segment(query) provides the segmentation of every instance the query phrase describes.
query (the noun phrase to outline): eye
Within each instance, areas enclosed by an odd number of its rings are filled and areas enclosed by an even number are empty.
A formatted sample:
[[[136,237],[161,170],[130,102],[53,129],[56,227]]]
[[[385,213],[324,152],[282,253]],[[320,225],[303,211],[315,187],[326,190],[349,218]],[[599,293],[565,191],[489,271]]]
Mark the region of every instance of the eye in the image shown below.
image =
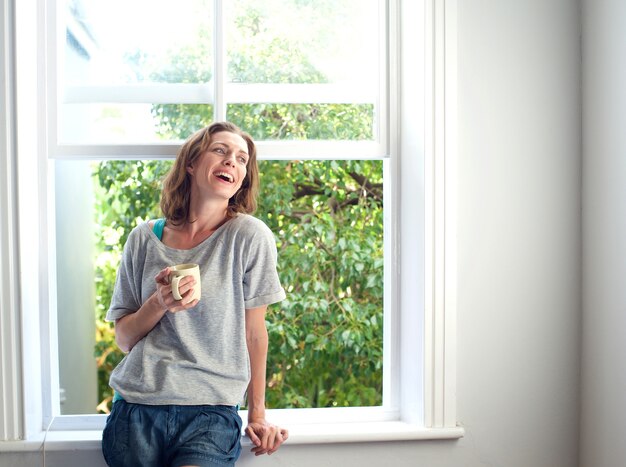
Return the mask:
[[[224,154],[225,152],[225,150],[221,147],[217,147],[213,150],[216,152],[220,154]]]
[[[247,163],[247,158],[244,156],[239,156],[239,159],[240,163],[244,164],[245,166]]]

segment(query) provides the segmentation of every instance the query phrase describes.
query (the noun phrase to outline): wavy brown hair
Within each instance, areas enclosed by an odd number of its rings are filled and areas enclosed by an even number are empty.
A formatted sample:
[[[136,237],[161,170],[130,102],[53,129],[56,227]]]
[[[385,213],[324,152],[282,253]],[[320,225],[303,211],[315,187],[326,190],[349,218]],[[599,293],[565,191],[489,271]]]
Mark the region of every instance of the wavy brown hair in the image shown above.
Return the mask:
[[[259,178],[255,144],[251,136],[230,122],[215,122],[191,135],[179,149],[174,164],[164,179],[160,205],[162,211],[166,219],[176,226],[189,221],[189,210],[191,190],[191,177],[187,170],[189,166],[194,164],[208,149],[213,135],[224,131],[233,133],[242,137],[247,142],[249,159],[246,167],[247,172],[240,188],[234,196],[228,200],[227,217],[232,218],[238,213],[252,213],[256,210],[259,185]]]

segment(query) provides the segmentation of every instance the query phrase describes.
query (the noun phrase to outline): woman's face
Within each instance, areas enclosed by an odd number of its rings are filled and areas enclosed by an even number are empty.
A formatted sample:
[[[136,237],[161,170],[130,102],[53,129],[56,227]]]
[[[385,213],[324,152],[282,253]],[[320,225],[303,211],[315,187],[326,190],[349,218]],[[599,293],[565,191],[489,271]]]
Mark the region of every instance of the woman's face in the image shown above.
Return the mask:
[[[198,189],[201,196],[206,197],[223,199],[227,201],[239,190],[247,174],[247,166],[249,159],[247,142],[239,135],[226,131],[222,131],[212,135],[208,150],[193,164],[187,167],[187,171],[191,174],[194,187]]]

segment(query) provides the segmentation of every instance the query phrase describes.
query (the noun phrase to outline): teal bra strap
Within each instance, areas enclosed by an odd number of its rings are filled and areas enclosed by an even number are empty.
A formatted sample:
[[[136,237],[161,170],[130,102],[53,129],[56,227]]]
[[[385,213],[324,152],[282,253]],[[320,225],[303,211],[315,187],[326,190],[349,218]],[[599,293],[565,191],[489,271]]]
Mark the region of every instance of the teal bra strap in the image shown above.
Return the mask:
[[[162,240],[163,232],[165,224],[165,218],[160,218],[155,221],[153,225],[153,231],[159,240]]]

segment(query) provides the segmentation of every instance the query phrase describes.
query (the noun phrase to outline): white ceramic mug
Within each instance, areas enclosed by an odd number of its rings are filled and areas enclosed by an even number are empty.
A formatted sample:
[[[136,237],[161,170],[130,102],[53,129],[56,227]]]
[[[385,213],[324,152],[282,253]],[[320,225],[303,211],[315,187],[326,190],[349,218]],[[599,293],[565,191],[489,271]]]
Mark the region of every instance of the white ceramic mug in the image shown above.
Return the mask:
[[[193,287],[194,291],[188,302],[190,302],[201,297],[201,286],[199,264],[190,263],[188,264],[183,264],[172,266],[170,268],[170,275],[169,277],[173,296],[177,301],[182,299],[179,289],[179,283],[182,278],[186,276],[194,276],[196,283]]]

